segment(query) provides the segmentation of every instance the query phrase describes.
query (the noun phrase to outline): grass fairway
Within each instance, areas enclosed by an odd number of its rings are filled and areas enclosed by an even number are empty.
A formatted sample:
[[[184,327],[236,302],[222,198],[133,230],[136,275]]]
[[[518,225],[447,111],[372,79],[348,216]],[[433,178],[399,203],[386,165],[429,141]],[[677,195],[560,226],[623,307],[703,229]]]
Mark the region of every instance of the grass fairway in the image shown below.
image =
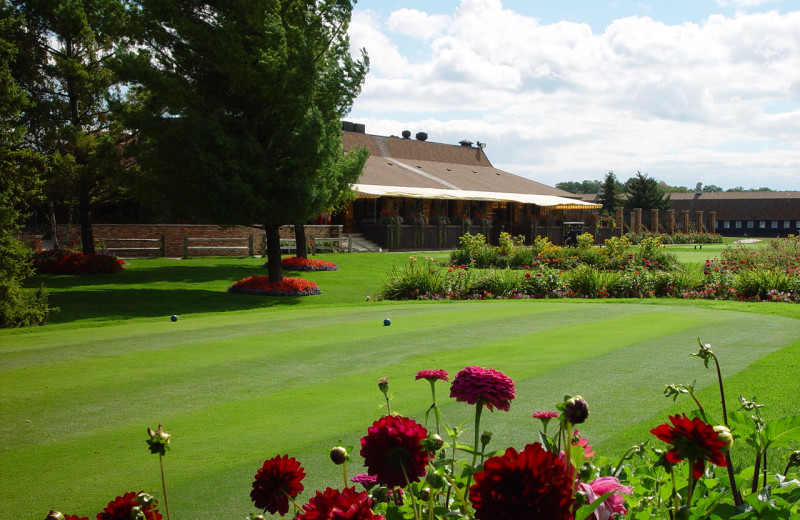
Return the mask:
[[[661,395],[664,383],[697,383],[709,408],[714,408],[714,374],[688,353],[697,351],[696,337],[711,343],[721,359],[731,401],[740,393],[768,403],[767,416],[797,413],[800,312],[795,305],[724,302],[604,301],[365,302],[365,296],[377,292],[392,261],[405,261],[409,255],[350,255],[324,256],[340,264],[341,271],[299,275],[319,282],[322,296],[284,299],[227,294],[223,290],[239,277],[261,273],[259,259],[136,260],[120,275],[104,277],[38,277],[51,289],[52,301],[63,309],[50,325],[34,329],[0,331],[0,421],[0,520],[40,520],[50,508],[93,518],[114,495],[144,489],[160,497],[159,461],[145,449],[146,428],[162,424],[174,437],[165,462],[172,518],[210,519],[241,518],[254,510],[248,496],[253,476],[265,459],[284,452],[297,457],[307,469],[305,497],[316,488],[341,486],[341,471],[328,460],[328,449],[339,440],[356,447],[369,426],[382,412],[376,378],[389,376],[393,411],[423,419],[430,397],[428,383],[413,380],[417,369],[444,368],[452,374],[470,364],[497,368],[515,380],[517,396],[509,412],[484,413],[482,428],[494,431],[493,449],[534,441],[538,422],[529,417],[536,410],[552,408],[567,393],[584,395],[592,412],[581,431],[601,454],[619,454],[677,407]],[[438,386],[445,422],[470,426],[474,408],[447,400],[447,387]],[[349,474],[361,471],[357,448]],[[180,314],[179,322],[168,321],[170,314]],[[678,408],[688,410],[690,403],[678,401]]]

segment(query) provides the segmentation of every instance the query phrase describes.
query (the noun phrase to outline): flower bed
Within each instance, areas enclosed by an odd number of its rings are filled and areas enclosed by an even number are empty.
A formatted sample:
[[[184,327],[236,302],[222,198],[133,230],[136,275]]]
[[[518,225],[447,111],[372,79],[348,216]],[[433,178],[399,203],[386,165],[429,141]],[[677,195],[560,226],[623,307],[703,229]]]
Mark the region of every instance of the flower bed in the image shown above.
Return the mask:
[[[90,274],[107,274],[121,272],[125,262],[113,255],[104,253],[86,254],[80,251],[68,249],[52,249],[34,253],[33,264],[37,272],[44,273],[77,275]]]
[[[282,269],[290,271],[334,271],[338,270],[338,265],[332,262],[321,260],[296,257],[284,257],[281,261]],[[263,265],[264,268],[268,268],[268,262]]]
[[[299,278],[284,277],[280,282],[271,282],[268,276],[250,276],[236,282],[227,289],[228,292],[247,294],[273,296],[305,296],[322,294],[320,290],[315,282]]]

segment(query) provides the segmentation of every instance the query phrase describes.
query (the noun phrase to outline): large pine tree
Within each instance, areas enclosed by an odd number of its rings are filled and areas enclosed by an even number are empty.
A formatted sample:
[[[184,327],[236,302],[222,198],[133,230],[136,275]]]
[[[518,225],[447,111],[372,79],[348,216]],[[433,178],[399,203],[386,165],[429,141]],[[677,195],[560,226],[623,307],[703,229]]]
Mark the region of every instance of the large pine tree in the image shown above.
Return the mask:
[[[270,280],[281,281],[279,226],[305,221],[316,203],[315,191],[326,185],[319,178],[331,173],[341,154],[341,119],[360,90],[367,68],[366,60],[351,58],[347,33],[353,2],[342,0],[230,0],[216,3],[194,0],[132,0],[138,15],[139,51],[119,57],[118,72],[131,83],[138,104],[125,110],[127,125],[136,131],[130,147],[138,166],[139,193],[193,219],[227,225],[263,225],[266,230]]]

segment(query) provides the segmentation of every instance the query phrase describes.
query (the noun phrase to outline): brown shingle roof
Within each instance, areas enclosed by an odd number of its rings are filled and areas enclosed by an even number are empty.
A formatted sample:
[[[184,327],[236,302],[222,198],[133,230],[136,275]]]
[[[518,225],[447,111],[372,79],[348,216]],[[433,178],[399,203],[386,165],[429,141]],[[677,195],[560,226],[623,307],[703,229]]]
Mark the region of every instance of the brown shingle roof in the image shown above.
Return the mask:
[[[493,167],[482,149],[478,148],[358,133],[344,131],[343,136],[343,146],[345,150],[358,146],[365,146],[371,154],[358,183],[362,184],[386,186],[399,186],[533,194],[550,195],[568,198],[578,198],[573,194]]]
[[[678,211],[685,210],[706,212],[715,211],[717,220],[800,220],[800,192],[796,191],[764,192],[723,192],[703,193],[698,196],[693,193],[671,193],[672,208]]]

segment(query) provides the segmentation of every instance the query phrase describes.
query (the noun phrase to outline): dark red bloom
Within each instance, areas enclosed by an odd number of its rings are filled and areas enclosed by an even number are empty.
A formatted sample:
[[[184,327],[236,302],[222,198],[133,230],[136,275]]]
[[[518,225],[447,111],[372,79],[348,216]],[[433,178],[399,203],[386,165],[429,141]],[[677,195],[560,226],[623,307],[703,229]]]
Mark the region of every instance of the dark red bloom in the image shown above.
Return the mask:
[[[507,412],[510,407],[510,402],[515,398],[514,382],[500,371],[475,366],[471,366],[459,371],[451,385],[450,397],[454,398],[458,401],[474,404],[480,401],[490,409],[496,408]]]
[[[65,520],[89,520],[89,518],[87,517],[79,517],[76,515],[72,515],[68,516],[65,516]]]
[[[295,520],[383,520],[385,516],[376,514],[371,510],[372,502],[366,492],[356,492],[355,488],[346,488],[340,492],[329,487],[323,492],[317,491],[315,496],[308,501],[303,507],[303,512],[297,516]]]
[[[118,496],[105,507],[102,512],[97,515],[97,520],[129,520],[131,510],[135,507],[140,507],[137,497],[138,493],[134,492],[128,492],[122,496]],[[143,510],[146,520],[162,520],[162,515],[151,505]]]
[[[441,380],[442,381],[449,382],[449,373],[445,370],[419,370],[416,375],[415,380],[424,379],[431,381]]]
[[[411,482],[416,482],[426,474],[426,466],[430,457],[430,452],[423,447],[422,443],[428,436],[427,430],[413,419],[399,416],[385,416],[373,423],[366,436],[361,439],[361,454],[365,461],[369,475],[376,475],[378,483],[391,487],[398,486],[403,487],[408,483],[406,477]]]
[[[684,459],[688,459],[692,465],[693,478],[698,479],[703,473],[706,459],[713,464],[723,467],[727,466],[727,462],[721,448],[727,445],[726,441],[719,438],[719,434],[712,426],[698,418],[690,419],[684,415],[669,416],[672,426],[665,423],[651,430],[656,437],[673,446],[666,454],[667,461],[674,464]]]
[[[287,455],[283,455],[266,460],[255,476],[250,495],[255,504],[256,508],[268,511],[273,514],[278,513],[282,516],[288,512],[289,506],[289,498],[295,498],[304,488],[301,482],[305,476],[304,469],[297,460]]]
[[[551,520],[573,520],[572,507],[574,500],[572,492],[572,481],[571,474],[558,456],[542,447],[539,443],[527,445],[520,453],[510,446],[503,455],[486,459],[483,470],[474,474],[475,482],[470,489],[470,496],[475,512],[475,517],[480,520],[503,520],[513,518],[539,518]]]

